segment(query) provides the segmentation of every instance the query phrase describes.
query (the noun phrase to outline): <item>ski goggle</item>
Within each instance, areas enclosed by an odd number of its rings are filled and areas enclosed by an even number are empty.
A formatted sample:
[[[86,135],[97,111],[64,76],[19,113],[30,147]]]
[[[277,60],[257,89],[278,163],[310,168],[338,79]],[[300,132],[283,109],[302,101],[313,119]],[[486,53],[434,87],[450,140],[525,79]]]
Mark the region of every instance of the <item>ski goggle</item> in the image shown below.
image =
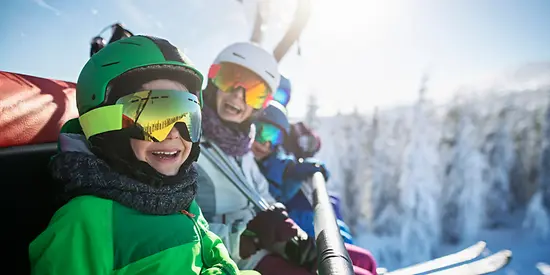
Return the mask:
[[[262,143],[270,142],[272,146],[276,146],[282,144],[284,140],[284,134],[282,130],[276,126],[272,124],[264,122],[256,122],[255,124],[256,128],[256,132],[255,141]]]
[[[86,138],[105,132],[124,129],[130,129],[132,138],[148,141],[159,142],[164,141],[172,129],[176,127],[185,140],[193,142],[199,142],[201,133],[201,105],[199,99],[194,94],[185,91],[165,90],[148,90],[138,92],[124,96],[117,100],[116,104],[102,107],[92,110],[80,116],[79,120]]]
[[[212,65],[210,69],[208,77],[210,78],[214,85],[224,92],[232,92],[238,90],[240,88],[244,89],[245,103],[255,109],[261,109],[265,107],[272,98],[272,91],[264,80],[255,73],[248,69],[236,64],[224,62]]]
[[[288,102],[289,104],[290,96],[290,91],[287,89],[279,87],[275,93],[273,97],[273,100],[278,102],[284,106],[287,106]]]

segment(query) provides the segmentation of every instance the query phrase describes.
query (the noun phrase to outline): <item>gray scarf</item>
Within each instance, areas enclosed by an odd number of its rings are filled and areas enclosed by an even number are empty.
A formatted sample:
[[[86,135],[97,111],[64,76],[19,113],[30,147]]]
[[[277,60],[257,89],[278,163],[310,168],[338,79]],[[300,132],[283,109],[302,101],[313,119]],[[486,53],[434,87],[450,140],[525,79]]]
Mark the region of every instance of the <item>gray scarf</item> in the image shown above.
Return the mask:
[[[187,209],[195,198],[197,190],[197,171],[193,165],[181,168],[187,171],[181,171],[183,176],[180,183],[158,187],[154,187],[121,174],[111,169],[107,163],[93,155],[82,152],[69,151],[60,153],[53,157],[49,167],[53,178],[62,183],[63,191],[62,199],[67,201],[77,196],[90,195],[112,200],[146,214],[164,215],[171,214]]]

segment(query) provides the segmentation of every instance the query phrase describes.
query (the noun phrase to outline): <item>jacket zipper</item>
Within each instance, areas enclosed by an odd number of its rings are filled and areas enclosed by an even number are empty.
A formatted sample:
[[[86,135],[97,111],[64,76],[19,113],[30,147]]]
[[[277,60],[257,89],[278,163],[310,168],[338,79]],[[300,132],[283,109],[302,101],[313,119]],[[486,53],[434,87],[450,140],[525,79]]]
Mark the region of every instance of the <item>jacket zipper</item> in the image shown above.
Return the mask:
[[[207,269],[211,267],[207,262],[204,257],[204,253],[203,248],[204,248],[202,236],[200,228],[194,218],[196,216],[195,215],[185,210],[181,210],[181,213],[186,216],[192,221],[194,225],[194,229],[195,229],[199,237],[199,240],[201,248],[200,250],[201,252],[201,258],[203,265],[200,272],[200,274],[206,265]],[[221,268],[224,273],[229,274],[231,273],[227,271],[223,265],[222,264]]]
[[[208,268],[209,268],[204,257],[203,246],[204,248],[203,243],[202,236],[200,233],[200,231],[196,222],[194,219],[195,215],[185,210],[181,210],[180,212],[184,215],[186,216],[193,222],[194,228],[199,238],[200,247],[201,259],[201,260],[203,264],[200,272],[201,274],[205,266]]]

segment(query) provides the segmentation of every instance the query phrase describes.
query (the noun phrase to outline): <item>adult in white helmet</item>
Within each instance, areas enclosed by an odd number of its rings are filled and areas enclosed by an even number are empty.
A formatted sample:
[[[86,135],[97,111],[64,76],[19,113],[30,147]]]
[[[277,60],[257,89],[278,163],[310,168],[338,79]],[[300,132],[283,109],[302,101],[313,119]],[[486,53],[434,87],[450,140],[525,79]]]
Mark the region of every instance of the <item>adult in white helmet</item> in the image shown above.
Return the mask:
[[[271,54],[257,45],[245,42],[233,44],[222,50],[209,69],[207,88],[203,92],[203,134],[201,140],[201,156],[197,162],[199,174],[197,201],[210,225],[210,230],[222,238],[232,257],[240,268],[256,269],[263,274],[311,274],[315,264],[315,253],[314,244],[287,215],[282,206],[277,204],[269,192],[268,183],[260,171],[250,150],[254,135],[253,120],[271,100],[280,80],[277,62]],[[237,185],[248,187],[247,194],[260,194],[270,206],[268,210],[259,211]],[[298,242],[290,242],[291,238]],[[276,245],[280,249],[273,249]]]

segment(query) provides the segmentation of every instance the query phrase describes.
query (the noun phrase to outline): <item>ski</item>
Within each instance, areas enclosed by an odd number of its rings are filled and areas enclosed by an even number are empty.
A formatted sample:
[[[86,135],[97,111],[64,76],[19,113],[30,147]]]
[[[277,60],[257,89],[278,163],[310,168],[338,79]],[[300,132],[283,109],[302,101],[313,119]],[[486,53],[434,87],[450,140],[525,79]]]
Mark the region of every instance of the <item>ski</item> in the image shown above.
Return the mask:
[[[538,262],[536,266],[539,271],[544,275],[550,275],[550,265],[542,262]]]
[[[392,271],[384,274],[385,275],[409,275],[422,273],[434,270],[453,265],[463,262],[471,260],[477,257],[485,250],[486,244],[483,240],[473,245],[458,252],[438,258],[425,262]]]
[[[443,270],[430,273],[427,275],[478,275],[491,273],[499,270],[507,265],[510,261],[513,253],[509,250],[501,250],[501,251],[481,259],[468,263],[459,266],[448,268]]]

